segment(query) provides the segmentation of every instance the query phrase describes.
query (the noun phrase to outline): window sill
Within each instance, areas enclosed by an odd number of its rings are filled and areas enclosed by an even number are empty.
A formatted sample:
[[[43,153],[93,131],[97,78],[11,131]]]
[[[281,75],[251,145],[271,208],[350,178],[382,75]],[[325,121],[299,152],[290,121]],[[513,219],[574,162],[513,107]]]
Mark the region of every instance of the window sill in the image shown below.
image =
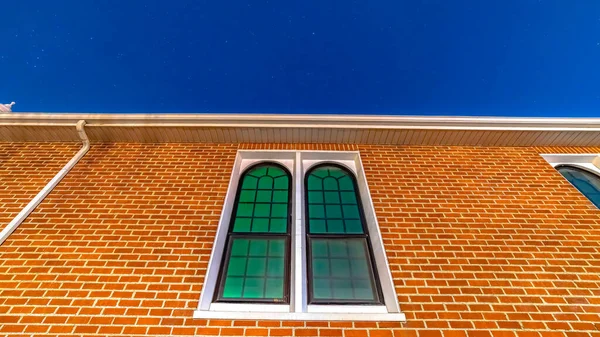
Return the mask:
[[[210,310],[195,310],[192,318],[201,319],[228,319],[261,320],[285,320],[308,321],[385,321],[406,322],[406,317],[404,313],[390,313],[386,312],[385,306],[315,306],[317,305],[308,306],[308,312],[289,312],[289,305],[260,305],[238,304],[212,304]]]

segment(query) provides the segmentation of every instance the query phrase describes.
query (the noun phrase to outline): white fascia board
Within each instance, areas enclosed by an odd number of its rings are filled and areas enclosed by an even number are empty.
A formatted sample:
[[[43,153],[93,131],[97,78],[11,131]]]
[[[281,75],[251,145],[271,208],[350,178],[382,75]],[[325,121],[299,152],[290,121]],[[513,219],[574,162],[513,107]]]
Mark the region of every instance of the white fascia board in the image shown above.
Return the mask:
[[[102,113],[98,114],[56,113],[13,113],[7,114],[0,114],[0,125],[73,125],[80,120],[86,120],[88,127],[174,127],[251,127],[268,128],[272,127],[285,128],[325,128],[348,129],[413,129],[436,130],[501,130],[524,131],[600,131],[600,118],[539,118],[505,117],[397,116],[326,115],[294,115],[272,114],[120,114]]]

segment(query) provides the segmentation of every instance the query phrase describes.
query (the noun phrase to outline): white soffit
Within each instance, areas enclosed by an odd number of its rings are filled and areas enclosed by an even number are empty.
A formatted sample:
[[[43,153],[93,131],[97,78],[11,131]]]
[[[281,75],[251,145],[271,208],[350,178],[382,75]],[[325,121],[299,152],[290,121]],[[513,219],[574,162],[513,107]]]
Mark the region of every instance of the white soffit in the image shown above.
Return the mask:
[[[72,130],[77,121],[85,120],[91,142],[139,142],[160,143],[165,142],[264,143],[330,143],[353,144],[426,145],[542,146],[600,146],[600,118],[526,118],[504,117],[446,117],[410,116],[311,115],[251,114],[116,114],[14,113],[0,114],[0,141],[78,141]]]

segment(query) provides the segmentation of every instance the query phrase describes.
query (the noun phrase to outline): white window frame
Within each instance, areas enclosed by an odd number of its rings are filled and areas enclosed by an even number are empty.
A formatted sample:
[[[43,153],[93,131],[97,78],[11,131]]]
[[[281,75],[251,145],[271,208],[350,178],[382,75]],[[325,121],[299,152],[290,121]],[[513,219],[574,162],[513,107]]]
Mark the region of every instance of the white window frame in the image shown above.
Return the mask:
[[[553,167],[565,165],[581,168],[588,171],[600,176],[600,154],[541,154],[542,157]]]
[[[555,168],[559,166],[569,166],[582,169],[596,175],[600,177],[600,154],[540,154],[550,165]],[[589,200],[589,198],[576,187],[571,184],[581,194]],[[570,183],[566,178],[565,180]],[[592,203],[590,199],[590,203]]]
[[[358,151],[239,150],[236,156],[213,246],[198,307],[194,312],[193,318],[212,319],[302,320],[401,321],[406,321],[405,314],[401,312],[388,262],[360,156]],[[293,218],[291,232],[291,275],[290,304],[217,303],[213,301],[222,259],[225,252],[225,243],[235,201],[240,174],[247,168],[260,162],[274,162],[285,166],[292,174]],[[307,305],[306,258],[306,240],[304,208],[304,174],[314,166],[323,163],[334,163],[346,167],[355,175],[373,251],[373,255],[385,305]]]

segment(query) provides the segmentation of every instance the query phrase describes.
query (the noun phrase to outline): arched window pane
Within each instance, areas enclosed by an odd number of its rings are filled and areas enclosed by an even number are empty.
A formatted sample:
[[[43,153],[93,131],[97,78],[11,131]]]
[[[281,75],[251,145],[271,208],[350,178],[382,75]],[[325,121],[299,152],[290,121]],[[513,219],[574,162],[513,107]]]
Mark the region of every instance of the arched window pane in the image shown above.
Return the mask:
[[[326,164],[315,167],[308,172],[305,181],[307,222],[308,266],[309,302],[315,304],[369,304],[382,303],[379,287],[376,279],[372,254],[355,178],[348,170],[336,165]]]
[[[349,175],[350,173],[336,166],[320,166],[309,173],[307,180],[307,200],[309,232],[312,234],[324,233],[331,234],[360,234],[364,233],[363,225],[359,209],[356,187],[353,178]]]
[[[290,241],[289,234],[291,175],[283,168],[276,164],[264,163],[248,169],[241,177],[227,240],[227,246],[221,270],[219,290],[217,301],[248,302],[289,302],[289,274],[290,264],[289,251]]]
[[[290,177],[283,169],[277,166],[262,166],[251,169],[242,176],[242,181],[241,188],[238,195],[234,223],[232,231],[238,233],[250,232],[257,233],[284,233],[288,230],[287,225],[289,213],[289,194]]]
[[[574,186],[584,195],[596,206],[600,208],[600,178],[596,175],[585,170],[570,166],[560,166],[557,170]]]

